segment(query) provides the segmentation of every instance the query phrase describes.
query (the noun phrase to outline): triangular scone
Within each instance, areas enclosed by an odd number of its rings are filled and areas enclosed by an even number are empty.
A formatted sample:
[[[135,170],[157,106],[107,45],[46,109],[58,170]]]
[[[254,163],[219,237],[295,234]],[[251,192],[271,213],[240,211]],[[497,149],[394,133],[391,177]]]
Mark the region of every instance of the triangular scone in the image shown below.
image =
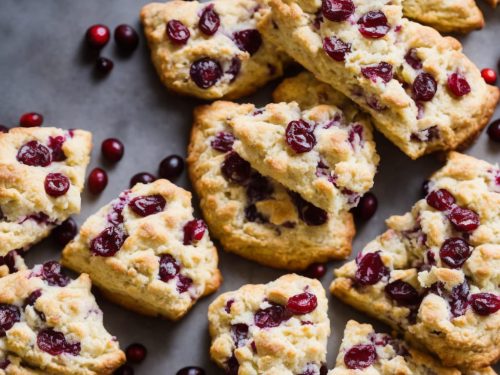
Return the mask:
[[[160,316],[175,320],[181,318],[199,298],[215,291],[221,283],[221,276],[217,267],[218,261],[217,250],[211,241],[204,222],[194,218],[190,193],[166,180],[158,180],[150,184],[138,184],[101,209],[94,215],[88,218],[81,228],[80,234],[63,250],[62,263],[75,271],[88,273],[94,284],[100,288],[108,298],[130,309],[147,315]]]
[[[272,178],[264,177],[254,170],[232,150],[234,136],[227,122],[236,115],[249,114],[254,111],[254,105],[219,101],[209,105],[198,107],[195,111],[188,156],[189,173],[194,187],[200,199],[200,205],[212,235],[220,240],[224,249],[268,266],[293,270],[300,270],[315,262],[323,262],[333,259],[342,259],[349,256],[355,229],[351,214],[346,211],[331,215],[305,201]],[[240,166],[241,172],[231,173],[232,164]]]
[[[446,165],[435,173],[429,181],[427,199],[422,199],[415,204],[412,211],[402,216],[394,216],[387,219],[388,230],[365,246],[355,259],[335,271],[336,278],[331,285],[331,292],[340,299],[405,333],[407,339],[437,354],[445,365],[472,368],[485,367],[500,359],[500,172],[499,167],[477,159],[457,153],[451,153]]]
[[[264,285],[246,285],[238,290],[221,295],[210,305],[208,313],[209,327],[212,343],[210,351],[212,359],[230,375],[257,374],[295,375],[300,374],[326,374],[326,358],[327,342],[330,332],[330,322],[327,314],[328,304],[323,287],[319,281],[291,274]]]
[[[60,264],[51,260],[30,270],[19,271],[0,279],[0,374],[65,374],[93,375],[110,374],[125,361],[125,355],[119,348],[117,340],[104,329],[103,322],[103,315],[90,291],[91,287],[90,278],[85,274],[80,275],[78,279],[72,280],[61,272]]]
[[[161,79],[167,87],[179,93],[207,99],[230,98],[234,99],[251,93],[268,82],[282,75],[284,62],[288,57],[264,40],[256,28],[257,22],[255,16],[260,6],[259,0],[221,0],[205,2],[175,0],[165,3],[150,3],[141,10],[141,18],[151,51],[152,60]]]
[[[15,128],[6,133],[0,133],[0,257],[12,250],[24,250],[47,236],[53,228],[72,215],[80,212],[81,194],[84,184],[86,168],[89,162],[92,145],[90,132],[80,130],[65,130],[54,128]]]
[[[0,278],[12,273],[25,270],[27,268],[21,253],[15,250],[9,252],[4,256],[0,256]]]

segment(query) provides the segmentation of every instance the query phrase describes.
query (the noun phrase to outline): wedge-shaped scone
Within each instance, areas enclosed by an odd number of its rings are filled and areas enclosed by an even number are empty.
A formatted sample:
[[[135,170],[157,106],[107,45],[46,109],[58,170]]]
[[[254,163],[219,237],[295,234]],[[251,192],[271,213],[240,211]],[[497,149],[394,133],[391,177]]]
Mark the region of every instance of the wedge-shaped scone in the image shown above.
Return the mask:
[[[0,278],[0,374],[70,374],[93,375],[110,374],[125,361],[125,355],[120,349],[116,338],[109,334],[103,326],[103,315],[90,291],[91,285],[90,278],[85,274],[80,275],[78,279],[72,280],[61,272],[61,267],[57,262],[49,261],[30,270],[25,270]]]
[[[461,44],[453,38],[444,38],[436,31],[403,18],[401,0],[390,1],[344,0],[269,0],[270,8],[261,7],[259,27],[267,39],[279,46],[322,81],[330,84],[357,103],[374,117],[376,127],[410,157],[414,159],[432,151],[453,149],[471,142],[488,121],[496,106],[499,95],[498,88],[486,85],[478,69],[461,51]]]
[[[138,184],[131,189],[124,192],[117,198],[87,219],[75,240],[67,245],[63,252],[62,263],[75,271],[88,273],[95,285],[99,287],[108,298],[130,309],[147,315],[160,316],[174,320],[178,319],[185,315],[198,299],[215,291],[221,283],[221,275],[217,268],[218,260],[217,251],[210,239],[204,221],[194,218],[190,193],[165,180],[158,180],[151,184]]]
[[[257,0],[219,0],[201,3],[194,1],[190,2],[176,0],[164,3],[151,3],[142,8],[141,17],[145,33],[151,49],[152,60],[163,83],[169,88],[179,93],[206,99],[229,98],[237,98],[251,93],[266,83],[282,74],[285,55],[277,51],[275,47],[264,41],[256,28],[255,15],[260,6]]]
[[[210,335],[212,339],[210,353],[213,360],[229,374],[238,375],[278,374],[283,375],[326,374],[326,348],[330,330],[330,322],[327,314],[328,304],[323,287],[319,281],[291,274],[264,285],[246,285],[236,291],[226,293],[220,296],[210,305],[208,313]]]
[[[15,128],[6,133],[0,133],[0,257],[12,250],[24,250],[49,235],[52,228],[61,223],[73,214],[80,213],[81,193],[84,185],[85,171],[89,162],[92,145],[90,133],[82,130],[65,130],[54,128]]]
[[[445,365],[472,368],[486,367],[500,358],[500,171],[498,167],[477,159],[457,153],[451,153],[447,164],[433,175],[429,183],[427,197],[417,202],[410,213],[400,216],[394,216],[387,219],[388,230],[365,246],[354,261],[348,263],[335,271],[336,278],[331,285],[331,292],[340,299],[402,331],[409,340],[437,354]]]

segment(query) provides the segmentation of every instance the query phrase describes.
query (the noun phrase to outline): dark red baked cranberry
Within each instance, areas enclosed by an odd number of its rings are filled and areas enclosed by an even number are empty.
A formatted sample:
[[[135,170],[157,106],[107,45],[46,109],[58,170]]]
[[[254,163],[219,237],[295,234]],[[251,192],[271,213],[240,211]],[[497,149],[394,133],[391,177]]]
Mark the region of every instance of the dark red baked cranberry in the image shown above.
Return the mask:
[[[249,326],[243,323],[238,323],[240,324],[233,324],[231,327],[231,335],[236,347],[238,348],[243,346],[245,345],[248,338]]]
[[[135,363],[140,363],[146,358],[147,354],[147,350],[145,346],[139,343],[133,343],[126,348],[126,357],[128,362]]]
[[[389,344],[392,340],[392,337],[389,335],[381,333],[371,333],[369,337],[371,342],[377,346],[385,346]]]
[[[358,262],[357,269],[355,273],[355,279],[356,283],[362,285],[362,286],[373,285],[380,281],[383,277],[388,276],[389,270],[383,263],[381,258],[379,252],[370,252],[361,257]]]
[[[46,176],[44,184],[45,190],[48,195],[52,197],[59,197],[65,195],[68,191],[70,187],[70,182],[68,178],[64,175],[60,173],[50,173]]]
[[[28,306],[32,306],[36,303],[37,299],[41,297],[42,293],[41,289],[38,289],[34,291],[25,299],[23,306],[25,308]]]
[[[5,359],[1,361],[0,362],[0,369],[4,370],[7,369],[7,368],[10,364],[11,363],[10,360],[6,359]]]
[[[325,211],[304,200],[299,194],[293,192],[289,192],[290,195],[298,211],[298,215],[300,219],[310,226],[317,226],[325,224],[328,220],[328,213]]]
[[[191,366],[183,368],[176,373],[176,375],[203,375],[207,374],[205,372],[202,368],[193,366]]]
[[[177,292],[182,294],[183,293],[187,292],[190,287],[192,286],[193,282],[193,280],[192,279],[181,274],[180,275],[179,273],[178,278],[176,285]]]
[[[255,314],[254,319],[255,325],[260,328],[271,328],[279,326],[281,323],[289,318],[284,307],[280,305],[273,305],[267,308],[258,310]]]
[[[0,266],[6,265],[9,270],[9,273],[13,273],[19,271],[16,267],[16,259],[19,255],[18,251],[16,250],[11,250],[4,256],[0,256]]]
[[[433,190],[427,197],[426,200],[429,205],[439,211],[444,211],[448,210],[452,208],[456,201],[455,197],[447,190],[445,189]]]
[[[306,276],[312,278],[320,279],[321,278],[326,274],[327,270],[325,264],[319,263],[314,263],[310,265],[309,265],[303,273]]]
[[[107,174],[103,169],[99,168],[94,168],[91,172],[88,177],[88,186],[89,190],[92,194],[96,195],[102,192],[106,187],[108,183],[108,179]]]
[[[415,100],[422,102],[426,102],[432,100],[437,90],[437,83],[433,76],[428,73],[423,72],[418,75],[413,83],[412,88],[413,95]]]
[[[129,206],[134,213],[142,217],[145,217],[159,213],[163,211],[166,205],[166,201],[164,197],[160,195],[152,195],[148,196],[140,196],[135,198],[130,201]]]
[[[487,133],[491,140],[495,142],[500,142],[500,119],[499,119],[497,120],[496,120],[490,124],[487,130]]]
[[[471,88],[468,82],[464,76],[458,73],[453,73],[448,77],[447,84],[448,88],[455,96],[460,97],[464,96],[470,93],[471,92]]]
[[[252,202],[256,202],[264,200],[269,198],[273,194],[274,190],[273,186],[269,180],[269,179],[263,176],[256,172],[252,174],[247,186],[246,189],[247,198]]]
[[[340,62],[344,61],[347,54],[351,52],[351,44],[344,41],[338,38],[331,36],[333,37],[328,37],[323,40],[323,48],[326,53],[330,57],[334,60]]]
[[[251,204],[246,207],[244,211],[246,220],[250,222],[254,222],[264,224],[269,222],[268,218],[259,212],[255,204]]]
[[[221,66],[216,60],[207,57],[194,61],[190,68],[190,77],[198,87],[205,89],[209,88],[216,84],[222,76],[223,74]]]
[[[413,48],[409,50],[405,56],[405,60],[413,69],[417,70],[422,69],[423,65],[421,60],[420,59],[417,54],[417,50]]]
[[[162,254],[159,260],[160,267],[159,268],[159,276],[162,281],[167,282],[175,277],[179,274],[180,270],[180,266],[173,256],[169,254]]]
[[[180,21],[176,20],[170,20],[167,24],[166,31],[169,38],[171,42],[175,44],[182,45],[186,44],[190,36],[190,32],[188,28]]]
[[[308,363],[306,366],[299,375],[327,375],[328,371],[326,365],[322,365],[321,367],[314,363]],[[318,370],[318,366],[319,368],[319,373]]]
[[[234,354],[226,361],[226,375],[238,375],[239,369],[239,363],[237,359]]]
[[[292,296],[288,300],[286,305],[286,309],[293,314],[300,315],[306,314],[310,313],[316,309],[317,305],[317,298],[313,293],[305,292],[300,294]]]
[[[469,232],[473,231],[479,227],[480,223],[479,215],[475,212],[466,208],[458,207],[460,206],[455,206],[451,211],[451,213],[447,216],[457,230],[464,232]]]
[[[413,286],[408,283],[401,280],[396,280],[386,285],[385,290],[386,294],[392,299],[400,306],[406,306],[417,305],[420,301],[420,297],[417,291]]]
[[[227,152],[231,151],[235,140],[235,138],[233,134],[228,132],[219,132],[211,141],[211,147],[216,150],[222,152]]]
[[[200,30],[205,34],[210,36],[216,33],[220,26],[220,19],[218,14],[214,8],[214,4],[212,3],[205,7],[202,12],[199,21],[198,25]]]
[[[367,38],[377,39],[385,36],[389,32],[390,28],[387,18],[382,11],[370,11],[365,14],[358,20],[359,30],[362,35]]]
[[[229,299],[226,303],[225,307],[225,311],[229,314],[230,314],[232,305],[234,304],[235,300],[233,299]]]
[[[6,332],[12,328],[14,324],[20,321],[21,314],[20,309],[16,306],[8,304],[0,304],[0,337],[6,336]]]
[[[449,295],[448,299],[450,306],[450,310],[453,317],[458,317],[464,315],[468,306],[469,286],[466,280],[462,283],[452,288],[451,292]]]
[[[34,127],[38,127],[42,125],[44,119],[42,115],[38,113],[34,112],[29,112],[31,113],[26,113],[21,116],[19,122],[20,126],[29,128]]]
[[[316,144],[316,138],[313,132],[314,130],[314,125],[312,125],[303,120],[296,120],[289,123],[286,129],[285,138],[287,144],[297,153],[303,153],[308,152],[312,150]]]
[[[470,256],[472,251],[470,246],[464,239],[456,237],[447,239],[442,245],[439,252],[441,260],[447,265],[452,268],[459,268],[463,266],[463,265]]]
[[[131,365],[125,364],[118,368],[113,374],[114,375],[134,375],[134,370]]]
[[[485,316],[496,313],[500,308],[500,297],[492,293],[479,293],[471,295],[470,300],[471,305],[473,309],[476,313],[480,315]]]
[[[48,261],[43,264],[41,268],[39,277],[46,281],[49,286],[55,286],[64,287],[70,283],[71,279],[66,275],[62,272],[61,265],[56,261]]]
[[[251,167],[249,163],[241,157],[234,151],[226,155],[225,159],[221,166],[221,171],[223,176],[229,181],[237,184],[244,185],[248,182],[251,174]]]
[[[63,353],[67,353],[75,356],[79,354],[81,350],[81,346],[80,343],[69,343],[62,332],[58,332],[51,328],[47,328],[40,331],[37,336],[37,344],[40,349],[54,356],[59,355]]]
[[[107,219],[110,224],[116,226],[124,223],[123,211],[126,205],[128,204],[130,191],[125,191],[120,194],[118,198],[113,201],[111,205],[111,210],[108,212]]]
[[[238,48],[249,53],[251,55],[255,54],[259,49],[262,43],[262,39],[261,35],[259,31],[255,29],[248,29],[242,30],[234,33],[233,38]]]
[[[348,134],[348,140],[351,145],[355,150],[357,146],[361,147],[364,143],[363,138],[363,126],[359,124],[353,124],[350,128]]]
[[[51,152],[48,148],[37,141],[30,141],[22,146],[19,150],[17,156],[17,160],[21,163],[30,166],[45,167],[51,164],[52,160]]]
[[[67,139],[63,136],[54,136],[56,137],[49,136],[49,140],[48,145],[52,152],[52,160],[55,162],[61,162],[66,160],[67,158],[65,154],[63,149],[63,145],[66,140]]]
[[[368,192],[363,195],[360,200],[357,207],[354,208],[353,211],[356,217],[357,218],[362,221],[366,221],[370,219],[375,213],[378,207],[378,201],[376,197],[373,193]]]
[[[136,184],[140,183],[145,184],[149,184],[153,182],[157,179],[153,174],[146,172],[142,172],[135,174],[131,179],[129,184],[130,188],[134,187]]]
[[[383,82],[387,83],[392,80],[393,76],[393,69],[392,65],[386,62],[380,62],[378,65],[368,66],[361,69],[361,71],[364,77],[376,82],[377,78],[381,78]]]
[[[355,11],[355,6],[352,0],[322,0],[322,13],[326,19],[335,22],[339,22],[347,20]]]
[[[344,362],[348,369],[363,369],[368,367],[372,365],[377,359],[377,355],[375,346],[369,344],[367,345],[359,344],[354,346],[347,350],[344,356]]]
[[[9,128],[7,126],[1,125],[0,126],[0,133],[7,133],[9,132]]]
[[[88,28],[86,34],[86,40],[89,46],[95,49],[100,49],[104,47],[108,42],[110,38],[110,32],[108,27],[104,25],[97,24]]]
[[[114,32],[114,36],[115,42],[120,50],[121,51],[128,54],[133,52],[137,47],[139,43],[139,36],[135,29],[131,26],[126,24],[121,24],[115,28]]]
[[[184,162],[183,158],[177,155],[171,155],[162,160],[159,167],[159,177],[172,181],[176,180],[182,173],[184,169]]]
[[[48,215],[42,212],[37,212],[39,213],[32,214],[27,216],[19,222],[22,224],[27,221],[30,220],[34,220],[37,224],[52,225],[56,223],[50,219]]]
[[[102,142],[101,151],[104,157],[109,161],[113,162],[117,162],[121,160],[124,154],[124,146],[122,142],[115,138],[108,138]]]
[[[105,75],[111,72],[114,66],[114,64],[112,60],[108,58],[104,57],[100,57],[96,60],[95,67],[96,71],[101,74]]]
[[[486,68],[481,70],[481,75],[484,80],[487,84],[493,85],[496,83],[497,79],[497,73],[492,69],[490,68]]]
[[[202,239],[207,228],[205,222],[200,219],[193,219],[185,224],[183,228],[184,236],[183,241],[184,245],[190,245]]]
[[[233,59],[232,57],[231,63],[229,67],[226,71],[225,73],[231,76],[233,76],[232,77],[229,82],[231,83],[235,81],[241,69],[242,62],[241,61],[238,57],[234,57]],[[272,73],[271,71],[271,75],[274,75],[273,71]]]
[[[116,254],[121,248],[128,236],[125,233],[122,226],[110,226],[102,231],[98,236],[91,241],[90,246],[90,250],[94,255],[106,257],[110,257]]]

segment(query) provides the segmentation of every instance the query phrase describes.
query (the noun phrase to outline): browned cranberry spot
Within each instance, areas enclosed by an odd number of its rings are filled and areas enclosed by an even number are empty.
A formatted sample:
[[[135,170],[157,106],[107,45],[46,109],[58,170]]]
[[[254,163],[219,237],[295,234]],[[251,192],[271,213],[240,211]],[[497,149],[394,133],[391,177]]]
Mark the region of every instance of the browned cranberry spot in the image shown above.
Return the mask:
[[[428,142],[440,138],[440,132],[438,127],[436,126],[432,126],[430,127],[411,134],[410,138],[412,141],[421,142]],[[417,117],[420,118],[422,117]]]
[[[423,72],[418,75],[413,83],[412,88],[413,95],[415,100],[422,102],[427,102],[432,100],[437,90],[437,83],[433,76],[428,73]]]
[[[6,336],[6,332],[12,328],[14,324],[20,321],[21,314],[20,309],[16,306],[8,304],[0,304],[0,338]]]
[[[69,343],[66,338],[62,332],[58,332],[51,328],[47,328],[39,332],[37,336],[37,344],[39,348],[43,351],[55,356],[65,353],[70,354],[75,356],[79,354],[81,350],[81,346],[79,342],[73,343]]]
[[[48,285],[52,286],[56,286],[63,287],[69,284],[71,280],[67,275],[63,274],[60,264],[56,261],[48,261],[43,264],[38,274],[35,275],[46,281]]]
[[[193,280],[192,279],[181,274],[179,274],[178,277],[176,285],[177,292],[183,294],[181,293],[187,292],[192,285],[193,284]]]
[[[289,319],[290,316],[287,313],[286,309],[282,306],[277,304],[273,304],[273,305],[264,309],[260,309],[255,313],[254,320],[255,325],[260,328],[271,328],[279,326],[283,322]]]
[[[460,207],[459,206],[455,206],[448,215],[449,219],[456,229],[463,232],[469,232],[473,231],[479,227],[480,223],[479,215],[475,212],[469,209]]]
[[[233,305],[235,301],[234,299],[230,299],[226,302],[225,309],[226,313],[230,314],[232,305]]]
[[[357,263],[357,269],[355,273],[355,280],[357,284],[364,286],[370,285],[374,285],[385,277],[389,275],[389,269],[384,265],[380,256],[380,251],[368,253],[356,259]]]
[[[393,66],[386,62],[380,62],[379,64],[371,66],[363,67],[361,71],[364,77],[369,79],[374,82],[376,82],[377,78],[380,78],[383,82],[387,83],[392,80],[393,76]]]
[[[203,237],[207,228],[205,222],[200,219],[193,219],[185,224],[183,228],[184,236],[183,241],[184,245],[190,245],[201,240]]]
[[[448,88],[452,94],[458,97],[465,96],[471,92],[471,88],[467,80],[462,74],[458,73],[453,73],[448,77],[447,84]]]
[[[459,268],[463,266],[463,265],[470,256],[472,252],[470,245],[463,239],[458,237],[456,238],[450,238],[445,241],[442,245],[439,252],[441,260],[447,265],[452,268]]]
[[[386,294],[400,306],[407,306],[418,305],[420,302],[420,297],[418,292],[413,286],[408,283],[401,280],[396,280],[386,285],[385,290]]]
[[[25,300],[23,306],[25,308],[28,306],[33,306],[37,300],[37,299],[41,297],[42,293],[41,289],[37,289],[31,293],[30,294]]]
[[[169,38],[172,43],[181,45],[186,44],[190,36],[190,31],[181,21],[177,20],[171,20],[167,22],[166,31]]]
[[[52,160],[55,162],[61,162],[66,160],[67,158],[63,150],[62,149],[63,145],[66,140],[67,139],[63,136],[50,137],[52,136],[49,137],[48,147],[52,150]]]
[[[322,12],[325,18],[331,21],[335,22],[339,22],[347,20],[355,11],[355,6],[352,0],[322,0]]]
[[[438,189],[440,190],[435,190],[430,193],[426,198],[427,203],[432,207],[440,211],[444,211],[448,210],[452,208],[456,202],[455,198],[448,190],[444,189]]]
[[[70,182],[68,178],[64,175],[60,173],[49,173],[46,177],[44,185],[47,194],[52,197],[59,197],[65,195],[68,191],[70,187]]]
[[[122,225],[112,225],[103,230],[98,236],[91,241],[90,245],[90,249],[93,254],[98,256],[109,257],[113,256],[120,250],[128,236],[126,234]]]
[[[222,152],[227,152],[231,151],[235,140],[235,138],[233,134],[228,132],[219,132],[211,141],[211,147],[216,150]]]
[[[348,134],[348,140],[354,150],[356,146],[361,146],[364,144],[363,139],[363,126],[359,124],[355,124],[350,127]]]
[[[208,89],[217,83],[222,76],[223,72],[221,66],[219,62],[210,58],[206,57],[193,62],[190,68],[190,76],[194,83],[199,87],[204,89]]]
[[[312,312],[316,309],[317,305],[317,298],[314,294],[307,292],[295,295],[289,298],[287,302],[286,309],[293,314],[300,315],[307,314]]]
[[[226,155],[225,159],[221,166],[221,171],[223,176],[229,181],[237,184],[244,185],[247,183],[250,177],[252,169],[249,163],[240,157],[237,153],[234,151]]]
[[[162,281],[167,282],[175,277],[179,274],[180,270],[180,266],[173,256],[169,254],[163,254],[159,260],[159,276]]]
[[[48,148],[37,141],[30,141],[21,147],[18,152],[17,156],[17,160],[21,163],[29,166],[46,167],[51,164],[52,160],[52,156],[50,151]]]
[[[387,18],[382,11],[370,11],[362,16],[358,21],[358,28],[360,32],[363,36],[367,38],[378,39],[383,37],[389,32],[390,28]]]
[[[418,56],[417,54],[417,50],[413,48],[409,50],[405,56],[405,60],[413,69],[418,70],[422,68],[423,66],[422,62]]]
[[[336,61],[341,62],[345,61],[346,55],[351,52],[351,44],[344,41],[336,37],[332,36],[333,37],[328,37],[323,40],[323,48],[329,57]]]
[[[249,53],[251,55],[255,54],[259,49],[262,43],[262,39],[261,35],[259,31],[255,29],[249,29],[243,30],[233,33],[233,38],[238,48]]]
[[[243,323],[239,323],[231,326],[231,335],[236,347],[238,348],[244,346],[248,340],[249,326]]]
[[[220,24],[220,19],[218,14],[214,8],[214,4],[210,4],[204,8],[201,14],[200,19],[198,24],[201,31],[205,34],[210,36],[215,34],[219,28]]]
[[[6,265],[9,270],[9,273],[13,273],[18,271],[16,267],[16,259],[19,255],[17,251],[15,250],[11,250],[4,256],[0,256],[0,266]]]
[[[471,305],[474,311],[478,314],[484,316],[490,315],[496,313],[500,308],[500,297],[492,293],[479,293],[471,295],[470,299]]]
[[[372,365],[377,359],[377,355],[375,346],[368,344],[366,345],[360,344],[354,346],[347,350],[344,356],[344,362],[348,369],[363,369],[368,367]]]
[[[296,120],[289,123],[286,129],[285,138],[287,144],[297,153],[303,153],[308,152],[312,150],[316,144],[316,138],[313,132],[315,128],[315,125],[310,124],[303,120]]]
[[[160,195],[152,195],[148,196],[142,196],[132,199],[128,205],[134,213],[142,217],[146,217],[152,215],[162,212],[165,208],[166,204],[166,201],[164,197]]]

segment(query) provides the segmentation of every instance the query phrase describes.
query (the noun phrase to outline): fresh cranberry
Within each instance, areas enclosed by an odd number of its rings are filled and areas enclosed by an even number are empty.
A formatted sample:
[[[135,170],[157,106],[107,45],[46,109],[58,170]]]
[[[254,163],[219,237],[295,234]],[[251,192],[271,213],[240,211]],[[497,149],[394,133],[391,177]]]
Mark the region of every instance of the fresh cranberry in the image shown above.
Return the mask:
[[[480,315],[485,316],[496,313],[500,308],[500,297],[492,293],[479,293],[471,295],[470,299],[471,305],[473,309],[476,313]]]
[[[251,55],[255,54],[259,49],[262,43],[262,39],[261,35],[259,31],[255,29],[249,29],[243,30],[233,33],[233,38],[238,48],[249,53]]]
[[[100,49],[104,47],[108,42],[110,38],[110,31],[108,27],[100,24],[96,24],[88,28],[86,34],[86,40],[89,46],[95,49]]]
[[[298,211],[298,215],[300,219],[310,226],[317,226],[325,224],[328,220],[328,213],[325,211],[304,200],[299,194],[290,192],[292,199]]]
[[[497,81],[497,73],[492,69],[490,68],[486,68],[481,70],[481,75],[486,83],[492,85],[494,85]]]
[[[235,138],[233,134],[228,132],[219,132],[211,141],[211,147],[216,150],[222,152],[227,152],[231,151],[235,140]]]
[[[103,169],[99,168],[94,168],[91,172],[88,177],[88,186],[89,190],[92,194],[96,195],[102,192],[106,187],[108,183],[108,179],[107,174]]]
[[[3,125],[0,125],[0,133],[7,133],[9,132],[9,128]]]
[[[141,363],[145,358],[147,354],[147,350],[145,346],[139,343],[133,343],[126,348],[126,355],[127,361],[134,363]]]
[[[370,219],[375,213],[378,207],[378,201],[376,197],[373,193],[368,192],[362,196],[358,204],[358,206],[353,209],[354,214],[358,219],[362,221],[366,221]]]
[[[462,283],[452,288],[451,292],[449,295],[448,299],[450,306],[450,310],[453,317],[458,317],[464,315],[468,306],[469,286],[466,280]]]
[[[282,322],[288,319],[288,316],[284,307],[280,305],[273,305],[267,308],[258,310],[255,314],[254,319],[255,325],[260,328],[271,328],[279,326]]]
[[[44,185],[46,193],[50,196],[56,198],[65,195],[68,191],[70,187],[70,182],[68,178],[64,175],[60,173],[49,173],[45,179]]]
[[[500,119],[498,119],[491,123],[488,128],[487,133],[491,140],[495,142],[499,142],[500,144]]]
[[[177,179],[182,173],[184,169],[184,162],[183,158],[177,155],[171,155],[162,160],[159,167],[159,177],[173,181]]]
[[[384,37],[388,33],[390,29],[387,18],[382,11],[370,11],[365,14],[358,20],[359,30],[362,35],[367,38],[371,38],[376,39]]]
[[[297,153],[303,153],[308,152],[312,150],[316,144],[316,138],[313,132],[314,130],[314,126],[312,126],[303,120],[296,120],[289,123],[286,129],[285,139],[287,144]]]
[[[458,73],[453,73],[448,77],[447,84],[448,88],[455,96],[460,97],[464,96],[470,93],[471,92],[471,88],[468,82],[464,76]]]
[[[355,273],[355,281],[359,284],[365,286],[369,285],[373,285],[380,281],[381,279],[389,274],[389,270],[383,263],[381,258],[379,252],[370,252],[361,257],[358,262],[357,269]]]
[[[70,283],[71,279],[62,272],[61,265],[56,261],[48,261],[43,264],[41,268],[39,277],[45,281],[51,286],[55,286],[64,287]]]
[[[34,127],[40,127],[43,123],[44,118],[41,114],[34,112],[29,112],[31,113],[26,113],[21,116],[19,122],[20,126],[23,127],[29,128]]]
[[[104,57],[100,57],[96,60],[95,67],[96,71],[104,75],[109,74],[113,68],[114,64],[112,60],[108,58]]]
[[[176,375],[203,375],[207,374],[205,372],[202,368],[194,366],[191,366],[183,368],[176,373]]]
[[[122,226],[110,226],[105,229],[95,238],[91,241],[90,246],[90,250],[94,255],[106,257],[110,257],[116,254],[121,248],[128,236],[124,232]]]
[[[240,324],[235,324],[231,326],[231,335],[236,347],[238,348],[243,346],[245,345],[248,338],[249,329],[248,325],[247,325],[243,323],[238,323]]]
[[[22,146],[19,150],[17,155],[17,159],[19,162],[29,166],[46,167],[51,164],[52,160],[51,152],[48,148],[37,141],[30,141]]]
[[[121,160],[124,154],[124,146],[122,142],[117,139],[113,138],[108,138],[102,142],[101,151],[104,157],[108,160],[112,162],[117,162]]]
[[[471,210],[457,206],[455,206],[452,210],[448,217],[456,229],[463,232],[469,232],[473,231],[478,228],[480,224],[480,220],[478,214]]]
[[[212,3],[205,7],[202,12],[199,21],[198,25],[201,31],[205,34],[210,36],[216,33],[220,26],[220,19],[218,13],[214,9],[214,4]]]
[[[227,154],[221,166],[221,170],[222,174],[225,178],[231,182],[238,184],[243,185],[247,183],[250,177],[251,173],[251,167],[249,163],[245,160],[240,157],[235,151]]]
[[[190,36],[190,32],[188,28],[180,21],[176,20],[170,20],[167,24],[166,31],[169,38],[171,42],[175,44],[182,45],[186,44]]]
[[[0,304],[0,338],[6,336],[6,332],[12,328],[14,324],[20,321],[21,314],[20,309],[16,306],[8,304]]]
[[[300,315],[307,314],[312,312],[316,309],[317,305],[317,297],[311,293],[306,292],[290,297],[287,302],[286,309],[293,314]]]
[[[135,185],[140,183],[145,184],[149,184],[153,182],[157,179],[153,174],[146,172],[141,172],[136,174],[131,178],[130,183],[130,188],[133,188]]]
[[[393,66],[386,62],[380,62],[378,65],[368,66],[361,69],[361,71],[364,77],[369,79],[374,82],[376,82],[377,78],[381,78],[383,82],[387,83],[392,80],[393,76]]]
[[[232,83],[235,81],[241,69],[242,62],[241,61],[238,57],[234,57],[233,59],[232,57],[231,63],[229,67],[226,71],[225,73],[231,76],[233,76],[232,77],[229,82]],[[275,74],[271,71],[270,75],[274,75]]]
[[[372,365],[377,359],[377,355],[375,346],[369,344],[367,345],[359,344],[354,346],[347,350],[344,356],[344,362],[348,369],[363,369],[368,367]]]
[[[129,206],[133,212],[142,217],[145,217],[159,213],[163,211],[166,205],[166,201],[164,197],[160,195],[153,195],[149,196],[140,196],[135,198],[130,201]]]
[[[187,292],[190,287],[192,286],[193,282],[193,280],[192,279],[181,274],[180,275],[179,273],[178,278],[176,285],[177,292],[181,294]]]
[[[321,278],[326,274],[327,270],[326,266],[324,264],[320,263],[314,263],[310,265],[309,265],[303,273],[306,276],[312,278],[320,279]]]
[[[322,0],[322,12],[325,18],[331,21],[336,22],[346,21],[355,11],[355,6],[352,0]]]
[[[454,197],[448,190],[444,189],[440,189],[431,192],[427,197],[426,200],[429,205],[439,211],[444,211],[448,210],[452,208],[456,201]]]
[[[42,293],[41,289],[37,289],[31,293],[30,294],[25,300],[23,306],[25,308],[28,306],[34,306],[34,305],[38,299],[39,298],[41,297]]]
[[[250,179],[246,188],[246,192],[248,199],[252,202],[256,202],[264,200],[269,198],[273,194],[274,190],[273,186],[269,180],[269,179],[263,176],[256,172],[252,174]]]
[[[222,69],[220,63],[213,59],[207,57],[194,61],[190,68],[190,77],[198,87],[205,89],[209,88],[216,84],[223,75]]]
[[[452,268],[460,268],[466,261],[470,257],[471,253],[471,248],[467,242],[464,239],[456,237],[458,238],[450,238],[445,241],[441,247],[439,252],[441,260],[447,265]]]
[[[67,158],[64,152],[63,147],[64,143],[67,139],[63,136],[57,136],[53,137],[49,136],[49,140],[48,145],[52,152],[52,160],[55,162],[61,162],[66,160]]]
[[[412,89],[415,100],[423,102],[431,101],[433,98],[437,90],[437,83],[433,76],[429,73],[421,72],[416,78],[412,86]]]
[[[159,276],[162,281],[167,282],[175,277],[179,274],[180,270],[180,266],[173,256],[169,254],[163,254],[160,258],[159,262],[160,266],[159,267]]]
[[[404,306],[418,305],[420,301],[419,295],[417,291],[413,286],[408,283],[401,280],[397,280],[386,285],[385,290],[386,294],[399,305]]]
[[[417,54],[417,50],[413,48],[409,50],[405,56],[405,60],[413,69],[417,70],[422,69],[423,65],[422,61],[420,59]]]
[[[114,370],[113,375],[134,375],[134,370],[130,365],[126,364],[119,367],[115,372]]]
[[[183,228],[184,236],[183,241],[184,245],[190,245],[195,242],[200,241],[203,237],[207,228],[205,222],[200,219],[193,219],[185,224]]]
[[[345,61],[346,55],[351,52],[351,44],[347,43],[340,39],[332,36],[333,37],[328,37],[323,40],[323,48],[329,57],[336,61],[341,62]]]
[[[126,24],[121,24],[115,28],[114,32],[114,36],[115,42],[120,50],[125,53],[129,54],[133,52],[137,47],[139,43],[139,36],[135,29],[131,26]]]

